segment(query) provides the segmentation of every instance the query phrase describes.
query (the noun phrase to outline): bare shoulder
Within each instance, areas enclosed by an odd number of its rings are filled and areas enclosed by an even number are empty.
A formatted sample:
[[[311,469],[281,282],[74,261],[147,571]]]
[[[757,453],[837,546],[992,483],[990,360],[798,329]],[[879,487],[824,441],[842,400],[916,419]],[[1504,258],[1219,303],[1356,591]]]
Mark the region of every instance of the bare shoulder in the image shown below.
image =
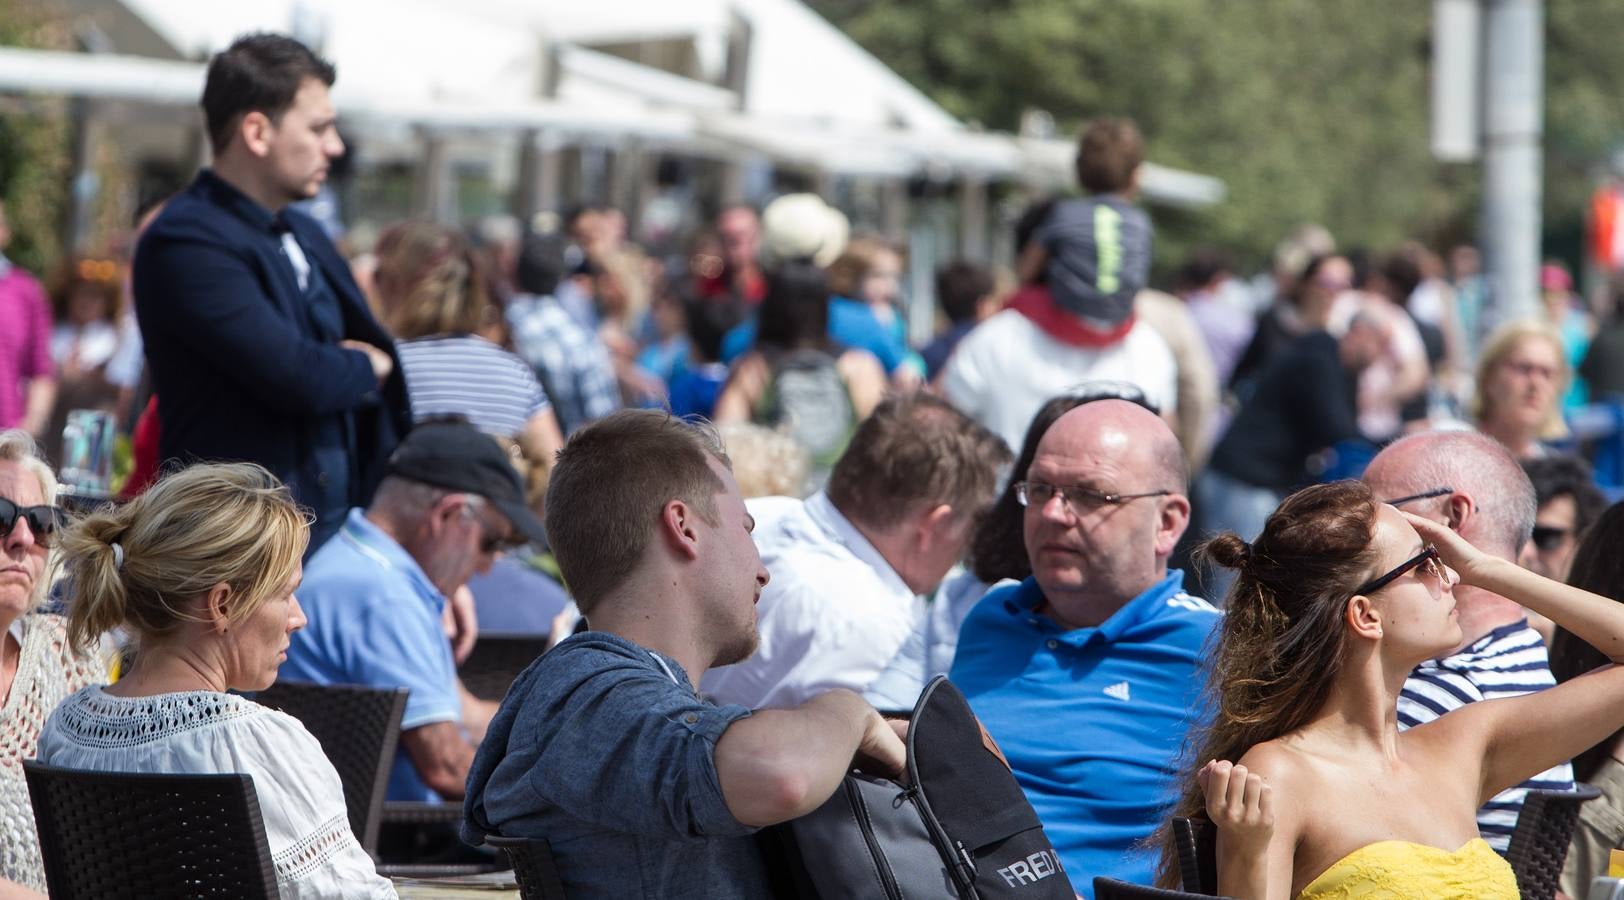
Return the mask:
[[[1278,789],[1306,785],[1313,780],[1313,772],[1303,755],[1278,740],[1272,740],[1255,745],[1240,758],[1237,763],[1262,776]]]

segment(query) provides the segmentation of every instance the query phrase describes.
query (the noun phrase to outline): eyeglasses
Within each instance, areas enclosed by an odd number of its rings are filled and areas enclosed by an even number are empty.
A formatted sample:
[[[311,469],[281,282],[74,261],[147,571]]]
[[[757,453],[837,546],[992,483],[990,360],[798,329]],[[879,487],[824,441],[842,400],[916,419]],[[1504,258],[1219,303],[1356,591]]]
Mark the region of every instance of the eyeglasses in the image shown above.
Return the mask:
[[[44,505],[24,507],[4,498],[0,498],[0,537],[10,536],[20,518],[26,520],[36,542],[43,546],[51,546],[54,542],[57,532],[67,524],[67,513],[59,507]]]
[[[1527,378],[1538,376],[1547,381],[1555,381],[1559,374],[1556,368],[1529,362],[1506,360],[1500,364],[1516,375]]]
[[[1444,496],[1455,493],[1452,487],[1440,487],[1418,493],[1389,500],[1383,502],[1395,507],[1408,502]]]
[[[1434,546],[1429,545],[1418,554],[1386,573],[1362,585],[1353,592],[1354,595],[1369,595],[1384,587],[1413,569],[1423,568],[1422,574],[1437,581],[1441,586],[1443,579],[1443,570],[1438,552]]]
[[[1570,529],[1551,526],[1535,525],[1532,531],[1531,539],[1538,550],[1548,552],[1557,549],[1570,533]]]
[[[1024,507],[1035,506],[1041,510],[1054,496],[1060,496],[1069,509],[1079,516],[1106,505],[1120,505],[1135,499],[1169,495],[1174,492],[1165,490],[1128,494],[1107,493],[1078,485],[1063,487],[1037,481],[1021,481],[1014,485],[1016,499]]]

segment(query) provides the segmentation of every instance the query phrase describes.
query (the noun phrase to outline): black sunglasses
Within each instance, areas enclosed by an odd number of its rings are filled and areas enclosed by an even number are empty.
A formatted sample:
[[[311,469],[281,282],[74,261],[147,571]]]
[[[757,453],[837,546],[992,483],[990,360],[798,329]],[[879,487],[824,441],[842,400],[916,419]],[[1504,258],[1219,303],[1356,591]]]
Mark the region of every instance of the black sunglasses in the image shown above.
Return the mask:
[[[1354,595],[1369,595],[1384,587],[1411,570],[1428,562],[1439,560],[1439,554],[1435,547],[1429,545],[1413,558],[1407,560],[1388,572],[1362,585],[1353,592]]]
[[[1388,500],[1384,502],[1395,507],[1408,502],[1425,499],[1429,499],[1454,493],[1454,489],[1450,487],[1440,487],[1418,493]]]
[[[1535,525],[1532,531],[1531,539],[1538,550],[1547,552],[1557,549],[1570,532],[1569,529],[1550,526]]]
[[[67,517],[66,512],[59,507],[44,505],[24,507],[4,498],[0,498],[0,537],[5,537],[11,534],[19,519],[26,520],[37,542],[43,546],[50,546],[54,541],[57,532],[66,525]]]

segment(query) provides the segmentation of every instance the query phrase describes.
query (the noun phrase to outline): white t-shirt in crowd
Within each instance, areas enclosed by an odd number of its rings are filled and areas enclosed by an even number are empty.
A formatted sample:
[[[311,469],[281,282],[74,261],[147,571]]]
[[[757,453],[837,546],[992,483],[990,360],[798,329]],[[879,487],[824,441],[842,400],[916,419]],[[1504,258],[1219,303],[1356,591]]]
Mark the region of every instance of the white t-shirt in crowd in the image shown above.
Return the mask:
[[[833,687],[863,692],[893,658],[920,618],[921,602],[875,549],[821,491],[804,501],[779,497],[753,499],[746,504],[756,523],[754,538],[771,578],[756,607],[761,641],[757,653],[742,663],[710,670],[702,677],[701,690],[721,703],[735,703],[753,708],[795,706]]]
[[[1013,451],[1018,452],[1033,416],[1046,401],[1093,381],[1123,382],[1137,386],[1167,416],[1175,410],[1177,366],[1165,341],[1146,323],[1138,320],[1120,342],[1106,347],[1079,347],[1055,339],[1017,310],[1003,310],[978,326],[959,343],[945,367],[941,382],[947,398],[960,410],[999,435]]]

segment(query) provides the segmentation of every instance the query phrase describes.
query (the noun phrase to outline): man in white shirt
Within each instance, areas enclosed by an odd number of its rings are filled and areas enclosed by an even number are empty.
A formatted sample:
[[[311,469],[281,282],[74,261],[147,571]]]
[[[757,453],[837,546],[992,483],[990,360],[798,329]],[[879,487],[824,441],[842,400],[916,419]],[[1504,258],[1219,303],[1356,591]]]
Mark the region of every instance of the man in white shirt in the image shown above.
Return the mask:
[[[961,410],[1002,437],[1009,446],[1019,446],[1035,412],[1051,398],[1088,381],[1114,381],[1138,386],[1152,405],[1166,413],[1174,410],[1177,390],[1177,366],[1165,340],[1146,322],[1133,320],[1124,335],[1092,344],[1081,336],[1074,337],[1064,328],[1062,312],[1036,313],[1019,305],[998,313],[974,329],[959,343],[944,370],[940,384],[944,394]]]
[[[1011,462],[1011,453],[998,437],[937,398],[923,394],[887,400],[858,429],[832,473],[826,490],[805,500],[762,498],[748,504],[756,523],[755,540],[771,577],[758,606],[760,645],[755,655],[740,664],[710,670],[700,684],[703,691],[720,701],[753,707],[789,707],[836,686],[862,692],[882,671],[917,624],[922,608],[917,596],[932,589],[963,555],[975,522],[996,496],[1000,470]]]

